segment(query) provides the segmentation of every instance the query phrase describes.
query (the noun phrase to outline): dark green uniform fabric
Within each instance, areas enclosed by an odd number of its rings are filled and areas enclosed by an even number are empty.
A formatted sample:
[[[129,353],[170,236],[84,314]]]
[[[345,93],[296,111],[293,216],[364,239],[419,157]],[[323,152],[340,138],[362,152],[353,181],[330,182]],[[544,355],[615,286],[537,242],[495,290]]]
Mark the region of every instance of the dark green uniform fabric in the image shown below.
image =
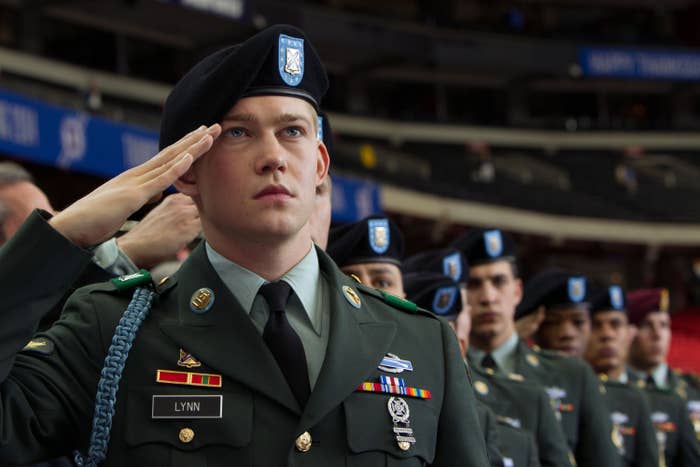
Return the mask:
[[[542,466],[553,467],[569,466],[569,450],[567,442],[546,395],[541,386],[525,381],[518,381],[515,375],[510,378],[493,374],[475,364],[471,367],[472,381],[477,399],[487,405],[496,415],[501,422],[529,431],[534,437],[539,457],[539,462]],[[510,449],[511,453],[515,453],[515,449]]]
[[[611,438],[616,447],[625,467],[658,467],[658,452],[654,428],[651,422],[651,411],[645,395],[637,388],[628,384],[604,380],[605,391],[604,398],[610,414],[613,427]]]
[[[161,291],[131,350],[118,391],[106,466],[337,466],[389,466],[393,465],[484,466],[488,463],[483,435],[478,427],[475,401],[452,329],[428,312],[408,313],[386,304],[381,295],[348,279],[322,251],[318,252],[321,270],[331,287],[330,336],[322,371],[306,408],[300,408],[259,332],[208,262],[203,248],[199,247]],[[40,317],[23,307],[21,297],[5,309],[6,324],[0,331],[1,404],[0,409],[0,464],[30,462],[75,448],[87,451],[98,378],[116,325],[130,300],[132,291],[118,291],[109,283],[81,289],[71,297],[59,322],[41,335],[49,344],[44,350],[19,352],[31,336]],[[381,373],[377,366],[388,352],[412,362],[413,371],[400,374],[409,386],[431,390],[432,399],[405,398],[410,408],[410,422],[417,442],[406,451],[398,449],[387,407],[389,395],[354,391],[362,381],[374,381]],[[153,419],[153,395],[222,395],[223,418]],[[156,370],[187,370],[177,366],[181,348],[202,362],[197,372],[223,376],[221,388],[163,384],[156,383]],[[22,257],[49,241],[25,228],[20,245],[0,250],[0,276],[7,277],[14,267],[18,277],[29,274],[22,270]],[[193,293],[204,286],[212,290],[216,299],[210,312],[195,315],[189,308]],[[295,450],[295,439],[307,430],[313,439],[309,452]],[[359,291],[362,303],[358,310],[343,291],[343,286]],[[190,429],[194,437],[183,443],[179,435],[184,427]],[[27,286],[21,278],[11,287]]]
[[[493,467],[503,467],[504,463],[500,450],[501,443],[499,438],[496,417],[490,409],[485,405],[477,400],[477,411],[480,424],[484,436],[490,463],[488,464]]]
[[[535,467],[541,465],[538,459],[537,447],[536,449],[534,438],[529,431],[515,428],[503,421],[499,421],[497,426],[500,443],[500,449],[504,458],[503,466],[508,467]]]
[[[543,386],[549,395],[550,401],[558,414],[570,448],[579,467],[618,466],[620,461],[615,448],[610,438],[612,428],[602,396],[598,380],[590,368],[582,361],[546,351],[535,351],[529,347],[520,339],[516,351],[516,360],[515,371],[528,381],[535,382]]]
[[[665,459],[665,464],[661,467],[681,467],[700,466],[700,451],[697,440],[683,401],[677,394],[669,389],[665,389],[646,387],[645,392],[648,398],[651,409],[651,417],[656,433],[659,451]]]
[[[696,435],[696,439],[700,440],[700,381],[696,375],[685,373],[678,370],[673,370],[669,369],[668,378],[669,387],[678,394],[682,398],[684,402]]]

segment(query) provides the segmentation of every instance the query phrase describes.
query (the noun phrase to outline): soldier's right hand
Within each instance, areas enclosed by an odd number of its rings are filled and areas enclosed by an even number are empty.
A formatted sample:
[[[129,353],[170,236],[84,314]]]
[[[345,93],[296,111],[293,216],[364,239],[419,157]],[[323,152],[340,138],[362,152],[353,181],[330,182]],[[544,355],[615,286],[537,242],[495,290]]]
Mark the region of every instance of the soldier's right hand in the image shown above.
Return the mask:
[[[115,233],[128,217],[149,202],[154,202],[161,198],[162,192],[187,171],[193,163],[210,149],[214,141],[221,133],[221,125],[215,124],[208,128],[204,126],[200,127],[164,149],[144,163],[126,171],[102,185],[64,210],[57,214],[49,221],[52,227],[74,243],[82,247],[89,247],[100,243],[108,239]]]

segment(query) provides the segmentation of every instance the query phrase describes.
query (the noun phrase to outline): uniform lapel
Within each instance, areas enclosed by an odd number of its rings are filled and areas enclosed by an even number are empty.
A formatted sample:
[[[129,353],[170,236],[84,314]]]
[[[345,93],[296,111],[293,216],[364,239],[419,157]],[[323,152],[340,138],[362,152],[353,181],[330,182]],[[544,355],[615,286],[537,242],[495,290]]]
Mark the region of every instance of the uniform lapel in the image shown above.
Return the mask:
[[[330,324],[329,339],[326,354],[319,377],[300,421],[300,431],[314,425],[329,412],[334,409],[364,381],[371,375],[392,344],[396,331],[396,323],[377,321],[373,316],[368,301],[363,300],[359,309],[352,306],[344,295],[343,286],[354,288],[355,283],[342,273],[323,252],[319,251],[319,260],[322,273],[329,284],[330,314]],[[361,299],[366,298],[360,294]]]
[[[539,356],[525,344],[523,340],[519,338],[516,350],[516,359],[515,372],[522,375],[527,380],[532,380],[539,381],[539,369],[541,368],[541,364]]]
[[[160,324],[161,330],[171,339],[206,365],[232,379],[276,401],[296,413],[301,413],[300,408],[276,362],[250,318],[217,274],[206,257],[205,249],[202,245],[193,252],[174,278],[177,282],[176,292],[166,298],[165,306],[177,307],[179,313],[172,319],[163,319]],[[214,302],[212,308],[204,314],[197,314],[191,311],[190,306],[191,296],[201,288],[210,288],[214,293]]]

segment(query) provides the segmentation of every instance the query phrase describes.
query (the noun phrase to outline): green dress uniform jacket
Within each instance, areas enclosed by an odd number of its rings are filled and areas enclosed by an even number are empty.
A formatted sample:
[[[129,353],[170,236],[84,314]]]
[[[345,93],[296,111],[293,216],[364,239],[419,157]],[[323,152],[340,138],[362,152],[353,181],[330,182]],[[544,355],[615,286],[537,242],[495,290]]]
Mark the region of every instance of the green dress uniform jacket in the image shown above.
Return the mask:
[[[662,467],[683,467],[700,466],[700,451],[697,440],[683,401],[676,393],[668,389],[645,387],[645,393],[648,398],[651,409],[651,419],[654,426],[657,438],[659,454],[665,459],[658,464]]]
[[[318,252],[321,271],[331,288],[330,335],[323,367],[307,405],[301,408],[257,329],[212,268],[201,246],[159,291],[150,314],[137,333],[119,385],[105,466],[316,466],[487,466],[488,462],[473,395],[453,331],[444,322],[423,311],[408,312],[387,304],[385,296],[346,277],[322,251]],[[131,298],[132,290],[120,290],[113,282],[80,289],[69,299],[60,321],[32,341],[39,344],[23,350],[41,316],[31,308],[26,308],[20,292],[4,310],[7,325],[0,328],[0,464],[33,462],[76,448],[85,454],[89,440],[98,380],[116,326]],[[375,381],[382,373],[377,367],[388,352],[412,363],[413,370],[401,373],[408,386],[431,390],[431,399],[403,397],[408,406],[415,443],[402,450],[396,442],[392,419],[387,407],[391,394],[357,392],[363,381]],[[0,276],[13,278],[7,286],[15,290],[27,286],[26,276],[36,273],[22,270],[23,259],[51,243],[26,225],[12,247],[0,249]],[[195,372],[208,377],[197,385],[165,384],[157,382],[157,370]],[[208,287],[215,297],[210,311],[199,315],[190,309],[193,293]],[[182,349],[200,365],[193,369],[177,366]],[[178,404],[187,404],[184,419]]]
[[[473,365],[471,369],[473,385],[477,399],[487,405],[496,415],[499,421],[530,432],[535,440],[540,464],[547,467],[557,467],[570,466],[568,444],[547,397],[541,386],[525,381],[520,381],[519,375],[501,376]],[[515,452],[511,447],[510,452]]]
[[[504,461],[503,463],[504,467],[537,467],[541,465],[538,459],[538,454],[533,435],[528,431],[515,428],[503,421],[499,421],[497,426],[500,443],[500,449],[503,454]]]
[[[544,386],[555,409],[578,467],[618,466],[620,462],[619,457],[610,437],[612,427],[602,395],[599,381],[588,365],[582,361],[544,350],[537,351],[530,348],[520,339],[516,351],[516,373],[520,374],[528,381],[534,381]]]
[[[611,438],[616,447],[625,467],[659,467],[659,456],[657,447],[655,430],[651,422],[651,410],[644,394],[637,388],[628,384],[610,381],[603,379],[605,387],[605,393],[604,398],[608,408],[613,426]]]
[[[477,412],[481,428],[484,435],[486,447],[491,467],[503,467],[504,463],[500,448],[501,444],[498,433],[498,426],[495,415],[493,413],[487,406],[477,400]]]
[[[688,413],[695,432],[696,437],[700,442],[700,381],[697,375],[685,373],[674,369],[669,369],[668,377],[669,387],[673,390],[684,400],[686,407]]]

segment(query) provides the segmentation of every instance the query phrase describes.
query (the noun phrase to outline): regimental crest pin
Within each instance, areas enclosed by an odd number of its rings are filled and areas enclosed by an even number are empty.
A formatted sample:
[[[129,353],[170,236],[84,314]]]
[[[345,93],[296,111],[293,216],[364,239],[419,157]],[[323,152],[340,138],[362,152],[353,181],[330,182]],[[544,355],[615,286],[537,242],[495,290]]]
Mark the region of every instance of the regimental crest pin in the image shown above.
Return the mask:
[[[294,37],[281,34],[279,37],[279,42],[278,67],[280,76],[285,83],[290,86],[297,86],[302,81],[304,74],[304,40],[299,38]]]
[[[609,289],[609,296],[611,304],[616,310],[622,309],[623,305],[623,296],[621,287],[617,286],[610,286]]]
[[[358,294],[353,288],[346,285],[342,287],[343,293],[347,301],[354,307],[358,309],[361,307],[361,300]]]
[[[493,258],[497,257],[501,255],[503,250],[503,244],[502,235],[500,230],[492,230],[484,232],[484,237],[485,249],[488,255]]]
[[[390,232],[388,219],[370,219],[368,222],[368,230],[370,246],[374,252],[381,255],[387,251],[390,245]]]
[[[177,362],[177,366],[188,368],[193,368],[200,367],[201,363],[189,353],[180,348],[179,353],[179,358]]]
[[[443,274],[451,278],[458,283],[461,278],[462,274],[462,265],[460,259],[460,254],[459,252],[446,256],[443,260]]]
[[[435,293],[433,300],[432,308],[435,313],[439,315],[444,315],[451,309],[455,301],[458,291],[456,287],[452,286],[440,287]]]
[[[568,281],[568,291],[569,299],[574,303],[578,303],[582,302],[585,296],[586,292],[586,285],[584,277],[571,277]]]

